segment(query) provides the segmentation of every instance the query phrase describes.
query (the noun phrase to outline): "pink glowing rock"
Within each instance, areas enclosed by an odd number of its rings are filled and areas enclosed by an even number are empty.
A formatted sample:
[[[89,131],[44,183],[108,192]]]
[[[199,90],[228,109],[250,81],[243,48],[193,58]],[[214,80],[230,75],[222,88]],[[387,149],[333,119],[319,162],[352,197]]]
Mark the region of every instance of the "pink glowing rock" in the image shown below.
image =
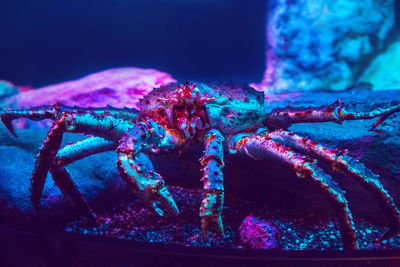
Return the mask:
[[[239,228],[240,234],[240,240],[246,247],[256,249],[274,249],[278,247],[278,232],[276,228],[272,224],[268,222],[252,216],[247,216],[243,221]]]
[[[7,103],[9,106],[26,107],[33,107],[46,104],[55,104],[57,101],[67,105],[75,105],[83,107],[104,107],[108,105],[115,107],[133,107],[138,108],[140,98],[154,88],[176,82],[170,74],[153,69],[144,69],[132,67],[111,69],[88,75],[80,79],[47,86],[33,90],[23,92],[8,99]]]

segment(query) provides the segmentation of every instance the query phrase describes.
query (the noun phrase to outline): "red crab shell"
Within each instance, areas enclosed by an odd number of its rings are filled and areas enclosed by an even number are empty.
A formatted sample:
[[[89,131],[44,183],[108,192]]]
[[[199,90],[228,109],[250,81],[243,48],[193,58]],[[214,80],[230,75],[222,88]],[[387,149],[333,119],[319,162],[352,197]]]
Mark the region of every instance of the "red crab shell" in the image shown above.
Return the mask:
[[[192,89],[193,93],[199,95],[200,99],[209,99],[204,101],[208,117],[210,127],[214,127],[225,133],[232,134],[243,131],[250,131],[261,127],[263,119],[265,119],[264,92],[259,92],[247,85],[240,86],[231,84],[224,85],[222,84],[212,86],[202,83],[189,82],[184,85]],[[140,109],[143,117],[150,118],[168,125],[173,125],[173,103],[177,98],[178,93],[181,88],[181,84],[171,84],[153,90],[146,95],[141,101]]]

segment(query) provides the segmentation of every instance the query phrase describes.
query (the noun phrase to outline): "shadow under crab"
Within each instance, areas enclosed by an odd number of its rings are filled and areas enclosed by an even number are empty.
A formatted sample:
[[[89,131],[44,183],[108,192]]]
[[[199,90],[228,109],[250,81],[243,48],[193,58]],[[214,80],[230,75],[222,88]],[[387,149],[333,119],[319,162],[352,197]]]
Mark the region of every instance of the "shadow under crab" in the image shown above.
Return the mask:
[[[118,166],[121,176],[129,187],[135,191],[143,192],[155,211],[160,214],[164,212],[161,208],[169,207],[172,212],[178,213],[177,206],[159,174],[155,173],[151,163],[143,153],[157,153],[181,150],[193,143],[205,143],[205,153],[201,160],[203,167],[204,197],[200,210],[203,240],[207,237],[208,223],[216,222],[218,231],[223,235],[221,215],[224,198],[224,190],[221,170],[224,165],[224,150],[261,160],[271,159],[283,162],[294,170],[293,174],[311,181],[327,195],[337,213],[345,249],[353,249],[357,248],[352,216],[343,191],[331,178],[328,171],[320,168],[312,158],[318,158],[328,166],[332,165],[359,180],[373,193],[388,215],[389,230],[377,240],[391,238],[399,229],[399,213],[392,199],[374,174],[362,164],[348,155],[346,151],[326,148],[311,140],[301,137],[285,129],[294,123],[309,122],[341,122],[345,120],[367,119],[379,117],[377,125],[400,108],[397,104],[385,104],[367,107],[360,105],[344,105],[340,100],[333,104],[314,108],[295,108],[277,109],[265,114],[263,95],[249,87],[223,86],[210,87],[202,84],[188,83],[183,85],[172,85],[156,89],[143,99],[140,113],[132,109],[84,109],[60,105],[41,107],[32,110],[10,111],[0,113],[2,120],[12,133],[11,122],[14,118],[25,117],[32,119],[52,118],[55,122],[40,150],[32,177],[32,201],[35,206],[40,206],[41,190],[48,171],[50,171],[56,183],[79,211],[92,223],[96,221],[95,216],[80,195],[68,173],[63,166],[73,161],[92,154],[116,149],[119,154]],[[67,131],[96,135],[79,143],[70,145],[59,151],[63,133]]]

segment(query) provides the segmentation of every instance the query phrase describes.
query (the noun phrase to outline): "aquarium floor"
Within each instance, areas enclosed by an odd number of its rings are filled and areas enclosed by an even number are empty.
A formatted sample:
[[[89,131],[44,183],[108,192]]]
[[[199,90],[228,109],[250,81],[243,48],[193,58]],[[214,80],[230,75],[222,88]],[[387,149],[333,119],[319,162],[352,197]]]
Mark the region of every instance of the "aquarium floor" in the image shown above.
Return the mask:
[[[177,186],[168,186],[180,210],[180,215],[176,217],[170,216],[159,217],[149,210],[140,201],[132,199],[120,204],[111,210],[96,211],[100,225],[96,227],[88,227],[79,220],[71,222],[66,226],[65,231],[69,232],[134,241],[138,242],[172,244],[191,247],[247,248],[240,240],[239,227],[245,216],[251,215],[264,220],[275,226],[278,232],[278,250],[342,250],[342,242],[338,224],[335,217],[323,218],[317,216],[311,211],[301,211],[272,208],[268,204],[252,202],[235,197],[226,196],[222,219],[225,227],[225,238],[221,239],[215,233],[215,228],[211,227],[208,242],[202,242],[198,212],[202,197],[201,190],[188,189]],[[400,235],[378,244],[372,241],[385,231],[385,226],[378,226],[359,218],[355,218],[355,223],[358,245],[361,250],[391,250],[400,248]]]

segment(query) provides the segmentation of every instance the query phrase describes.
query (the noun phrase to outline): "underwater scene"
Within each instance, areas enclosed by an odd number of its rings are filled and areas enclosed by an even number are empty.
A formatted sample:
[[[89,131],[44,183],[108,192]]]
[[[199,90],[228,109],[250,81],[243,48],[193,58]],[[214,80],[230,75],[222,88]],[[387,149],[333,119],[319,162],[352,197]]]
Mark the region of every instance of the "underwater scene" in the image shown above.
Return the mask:
[[[323,261],[325,266],[364,264],[400,265],[400,84],[400,0],[253,0],[222,0],[80,1],[56,2],[23,0],[16,2],[6,1],[0,11],[0,189],[0,234],[5,239],[0,244],[0,263],[39,266],[92,264],[119,265],[133,257],[138,261],[124,266],[175,263],[174,255],[202,265],[220,264],[238,266],[244,262],[272,263],[283,262],[296,264]]]

